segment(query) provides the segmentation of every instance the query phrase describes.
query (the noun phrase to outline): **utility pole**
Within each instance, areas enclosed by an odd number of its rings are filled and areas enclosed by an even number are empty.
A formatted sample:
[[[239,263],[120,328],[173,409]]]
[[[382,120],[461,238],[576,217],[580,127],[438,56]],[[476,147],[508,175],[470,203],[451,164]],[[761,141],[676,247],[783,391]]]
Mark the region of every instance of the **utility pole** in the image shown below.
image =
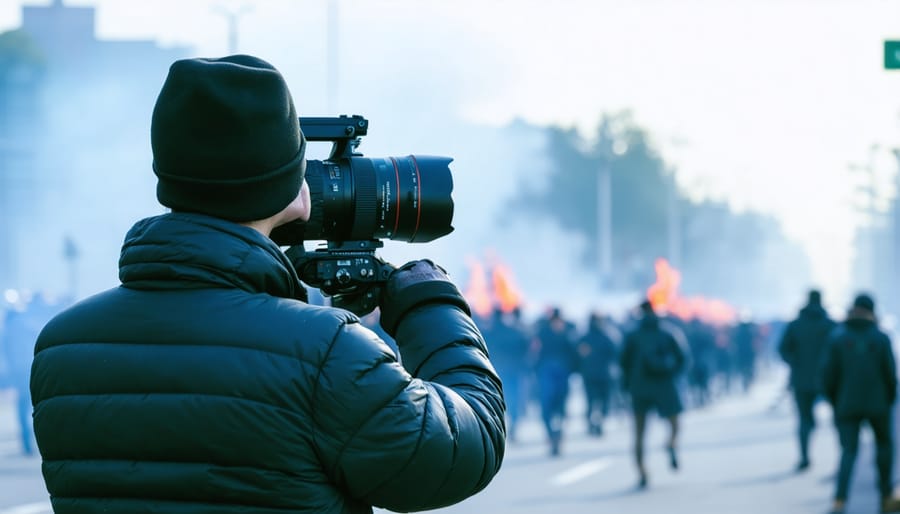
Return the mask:
[[[668,202],[668,223],[667,227],[668,243],[667,251],[670,264],[676,268],[683,266],[682,259],[681,207],[676,174],[676,169],[672,168],[669,172],[668,181],[668,192],[667,196]],[[688,145],[688,141],[678,135],[674,135],[669,138],[669,143],[675,152]]]
[[[612,288],[613,262],[613,205],[612,165],[614,160],[627,152],[628,144],[623,140],[617,139],[614,133],[607,128],[601,131],[600,139],[597,143],[598,147],[600,166],[598,171],[597,190],[597,241],[599,285],[601,290],[607,290]]]
[[[67,293],[69,302],[74,302],[78,296],[78,276],[77,263],[80,253],[78,248],[72,236],[66,235],[63,241],[63,257],[67,264],[68,270],[68,289]]]
[[[858,246],[858,258],[862,269],[859,286],[863,288],[875,291],[877,283],[878,251],[877,244],[878,234],[881,218],[878,208],[878,190],[874,162],[875,153],[879,149],[878,145],[872,145],[869,150],[868,161],[864,164],[850,164],[848,169],[861,177],[862,185],[858,187],[864,198],[862,206],[857,209],[863,214],[863,222],[858,231],[861,236],[861,251]]]
[[[612,194],[611,163],[608,154],[603,159],[599,170],[597,192],[597,220],[598,232],[597,236],[600,283],[601,291],[609,288],[612,275]]]
[[[682,267],[681,228],[680,218],[681,218],[677,183],[674,170],[670,172],[668,187],[668,249],[669,261],[672,266],[676,268]]]
[[[226,19],[228,27],[228,53],[232,55],[237,54],[239,50],[238,39],[238,24],[240,17],[252,10],[250,6],[242,4],[238,7],[226,7],[218,3],[215,7],[215,12],[224,16]]]
[[[891,263],[897,263],[900,258],[900,148],[892,148],[891,152],[895,159],[896,163],[894,178],[894,197],[891,203],[889,214],[890,232],[889,242],[890,240],[889,257]],[[892,275],[886,278],[886,282],[890,284],[888,301],[889,307],[894,313],[900,311],[900,278],[900,273],[898,273],[895,266],[890,266],[889,268]]]

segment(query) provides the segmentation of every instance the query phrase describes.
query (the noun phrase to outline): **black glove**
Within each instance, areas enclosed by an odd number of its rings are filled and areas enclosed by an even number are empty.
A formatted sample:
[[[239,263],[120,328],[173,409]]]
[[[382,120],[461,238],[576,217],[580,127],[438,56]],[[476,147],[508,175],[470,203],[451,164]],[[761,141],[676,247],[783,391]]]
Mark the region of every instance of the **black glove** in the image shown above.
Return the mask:
[[[470,315],[469,306],[456,286],[450,280],[445,271],[430,260],[425,259],[410,262],[393,271],[387,281],[380,305],[380,325],[391,337],[395,336],[397,327],[404,316],[414,308],[427,303],[441,303],[455,305]]]
[[[359,317],[363,317],[372,312],[378,305],[381,295],[381,287],[373,286],[358,292],[343,294],[336,294],[331,297],[331,306],[341,308],[347,310],[355,314]]]

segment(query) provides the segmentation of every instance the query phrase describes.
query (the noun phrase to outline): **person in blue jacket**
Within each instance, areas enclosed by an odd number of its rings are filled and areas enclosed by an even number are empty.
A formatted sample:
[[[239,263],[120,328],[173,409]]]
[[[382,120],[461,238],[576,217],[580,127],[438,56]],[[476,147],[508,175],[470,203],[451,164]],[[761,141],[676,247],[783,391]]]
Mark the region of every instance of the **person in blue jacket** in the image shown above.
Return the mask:
[[[151,142],[158,200],[172,212],[139,221],[126,234],[119,261],[120,285],[77,303],[49,321],[37,340],[31,383],[36,437],[45,481],[55,513],[370,513],[374,507],[404,512],[433,509],[462,501],[486,487],[501,467],[505,443],[504,406],[501,383],[488,358],[486,345],[459,290],[440,267],[427,260],[410,261],[390,275],[380,302],[381,326],[398,343],[402,366],[391,348],[348,310],[305,303],[305,290],[290,259],[269,236],[274,228],[293,220],[309,220],[311,196],[304,177],[306,144],[286,81],[272,64],[250,55],[225,57],[185,59],[173,62],[152,113]]]
[[[0,358],[4,358],[7,365],[12,387],[16,395],[16,416],[19,428],[20,448],[24,455],[29,456],[34,455],[33,435],[31,414],[32,410],[29,384],[35,341],[42,328],[63,307],[43,292],[38,292],[18,305],[12,307],[6,312],[0,334]]]

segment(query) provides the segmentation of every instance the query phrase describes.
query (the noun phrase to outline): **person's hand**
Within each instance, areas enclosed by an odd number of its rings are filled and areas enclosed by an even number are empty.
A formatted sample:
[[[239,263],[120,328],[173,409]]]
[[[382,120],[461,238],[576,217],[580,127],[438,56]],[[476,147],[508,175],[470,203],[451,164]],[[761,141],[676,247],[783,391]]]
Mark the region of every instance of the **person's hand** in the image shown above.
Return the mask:
[[[381,297],[381,287],[376,286],[372,286],[361,291],[347,294],[336,294],[331,297],[331,306],[341,308],[349,311],[361,318],[371,313],[375,308],[379,306],[379,301]]]
[[[410,261],[392,272],[388,279],[379,305],[381,312],[380,322],[385,331],[393,337],[400,322],[406,314],[417,306],[428,303],[443,303],[457,306],[470,315],[468,305],[460,292],[449,278],[445,270],[428,259]]]

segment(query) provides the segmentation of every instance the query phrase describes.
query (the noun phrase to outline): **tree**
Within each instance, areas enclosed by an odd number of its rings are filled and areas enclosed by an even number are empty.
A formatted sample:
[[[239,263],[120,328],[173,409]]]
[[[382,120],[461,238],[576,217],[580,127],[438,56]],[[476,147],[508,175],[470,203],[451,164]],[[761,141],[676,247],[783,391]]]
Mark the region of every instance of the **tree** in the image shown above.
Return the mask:
[[[27,65],[33,67],[42,67],[45,63],[45,58],[43,53],[33,41],[31,37],[22,29],[17,29],[0,33],[0,71],[8,70],[15,66]]]
[[[512,218],[531,216],[554,220],[562,230],[579,234],[589,243],[580,259],[586,269],[594,269],[598,258],[598,190],[600,170],[608,166],[611,174],[614,287],[643,290],[654,281],[653,263],[657,257],[669,257],[670,206],[676,201],[679,215],[677,233],[680,237],[682,278],[686,291],[715,296],[747,306],[772,304],[772,295],[783,290],[794,292],[807,286],[809,277],[806,256],[800,248],[785,237],[777,220],[769,216],[753,212],[736,213],[724,202],[692,201],[677,186],[669,166],[652,145],[648,132],[636,124],[629,112],[602,116],[592,140],[588,141],[573,128],[547,127],[547,180],[520,183],[520,191],[511,198],[508,208],[518,214]]]
[[[539,186],[524,186],[520,194],[511,200],[510,208],[526,214],[536,211],[553,219],[565,230],[579,233],[592,243],[581,258],[586,267],[596,262],[599,254],[598,221],[598,188],[601,170],[606,166],[610,169],[613,195],[612,216],[614,225],[613,236],[614,261],[625,262],[640,260],[651,262],[653,258],[665,252],[670,181],[665,174],[663,161],[651,148],[645,132],[634,123],[629,112],[604,116],[598,125],[593,143],[583,139],[576,130],[557,127],[547,128],[548,138],[547,151],[551,165],[547,179]]]

